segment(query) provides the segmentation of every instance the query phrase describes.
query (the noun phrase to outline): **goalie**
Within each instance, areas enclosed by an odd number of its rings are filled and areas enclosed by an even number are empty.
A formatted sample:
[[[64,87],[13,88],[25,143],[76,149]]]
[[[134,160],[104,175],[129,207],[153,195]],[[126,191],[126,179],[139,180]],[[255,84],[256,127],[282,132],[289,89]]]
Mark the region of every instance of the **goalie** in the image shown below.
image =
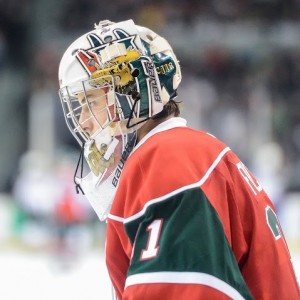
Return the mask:
[[[210,134],[187,127],[185,119],[179,117],[180,111],[175,99],[181,79],[180,67],[171,47],[167,41],[149,29],[135,25],[132,20],[117,23],[102,21],[91,31],[78,38],[66,51],[62,58],[59,69],[60,95],[66,121],[69,129],[82,147],[82,153],[90,168],[90,173],[83,177],[76,177],[76,184],[85,194],[101,220],[107,220],[106,262],[118,299],[126,300],[247,299],[300,299],[299,290],[288,249],[272,203],[258,182],[231,149]]]

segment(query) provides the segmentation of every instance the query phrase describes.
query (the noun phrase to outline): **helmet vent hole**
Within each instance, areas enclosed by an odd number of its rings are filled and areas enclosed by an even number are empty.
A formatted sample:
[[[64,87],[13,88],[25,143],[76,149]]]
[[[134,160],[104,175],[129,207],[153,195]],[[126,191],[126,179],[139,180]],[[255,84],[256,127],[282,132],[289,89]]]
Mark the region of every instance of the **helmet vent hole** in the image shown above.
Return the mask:
[[[113,37],[109,35],[105,37],[104,38],[104,42],[107,43],[111,42],[113,38],[111,38]]]
[[[88,65],[91,66],[95,66],[95,60],[93,59],[91,59],[88,61]]]
[[[153,37],[152,36],[148,34],[148,35],[145,36],[148,38],[148,40],[153,41]]]
[[[139,73],[139,70],[138,69],[134,69],[131,73],[132,76],[134,77],[138,77]]]
[[[73,57],[76,53],[77,53],[79,49],[74,49],[71,54],[72,54]]]

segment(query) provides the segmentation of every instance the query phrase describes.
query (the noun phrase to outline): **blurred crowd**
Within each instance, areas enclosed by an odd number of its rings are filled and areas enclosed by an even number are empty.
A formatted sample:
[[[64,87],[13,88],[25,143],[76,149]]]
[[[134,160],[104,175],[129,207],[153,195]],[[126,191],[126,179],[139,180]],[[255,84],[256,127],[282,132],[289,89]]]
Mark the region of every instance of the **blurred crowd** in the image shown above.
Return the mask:
[[[224,0],[204,1],[188,0],[184,1],[174,0],[147,1],[133,0],[100,1],[90,0],[16,0],[0,1],[0,85],[1,97],[0,124],[1,128],[0,191],[10,195],[26,214],[33,218],[33,211],[40,211],[39,215],[44,217],[44,210],[59,218],[58,210],[67,205],[70,198],[81,205],[81,214],[74,216],[76,224],[93,219],[93,214],[70,189],[70,183],[61,178],[66,170],[66,160],[60,159],[62,154],[68,154],[75,166],[76,161],[73,157],[79,150],[65,124],[58,97],[57,73],[59,61],[65,49],[73,39],[92,28],[93,24],[103,19],[119,21],[131,18],[138,24],[150,27],[168,39],[173,46],[183,70],[183,82],[179,90],[178,100],[182,101],[183,114],[191,126],[208,131],[224,141],[237,153],[264,185],[279,208],[287,193],[300,191],[300,2],[296,0]]]

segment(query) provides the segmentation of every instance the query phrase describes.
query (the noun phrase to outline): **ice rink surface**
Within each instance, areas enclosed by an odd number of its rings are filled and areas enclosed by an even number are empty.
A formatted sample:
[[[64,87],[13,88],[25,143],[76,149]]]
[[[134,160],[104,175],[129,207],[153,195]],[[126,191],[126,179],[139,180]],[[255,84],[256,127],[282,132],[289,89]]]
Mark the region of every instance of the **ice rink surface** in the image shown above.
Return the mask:
[[[1,280],[0,297],[1,300],[20,300],[22,299],[35,300],[101,300],[112,299],[111,290],[111,284],[108,276],[106,270],[103,253],[91,252],[87,254],[74,264],[60,262],[47,254],[35,253],[13,252],[0,252],[0,276]]]
[[[61,262],[48,254],[17,252],[1,252],[0,254],[0,276],[1,280],[0,297],[1,300],[19,300],[23,299],[38,300],[105,300],[112,299],[111,286],[106,270],[103,252],[88,252],[75,263],[62,261]],[[300,255],[292,254],[298,279],[300,275]]]

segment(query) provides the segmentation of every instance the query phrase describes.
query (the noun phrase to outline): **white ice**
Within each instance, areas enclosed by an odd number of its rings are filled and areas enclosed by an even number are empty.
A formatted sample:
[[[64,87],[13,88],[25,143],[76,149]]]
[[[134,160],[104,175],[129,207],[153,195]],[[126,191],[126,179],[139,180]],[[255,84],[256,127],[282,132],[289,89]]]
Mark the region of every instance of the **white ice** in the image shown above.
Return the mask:
[[[19,300],[23,299],[34,300],[112,300],[111,285],[106,269],[102,251],[97,252],[95,251],[86,253],[82,258],[73,265],[65,261],[60,263],[55,259],[47,254],[10,251],[0,251],[0,300]],[[294,265],[299,279],[300,273],[300,254],[293,254]]]

